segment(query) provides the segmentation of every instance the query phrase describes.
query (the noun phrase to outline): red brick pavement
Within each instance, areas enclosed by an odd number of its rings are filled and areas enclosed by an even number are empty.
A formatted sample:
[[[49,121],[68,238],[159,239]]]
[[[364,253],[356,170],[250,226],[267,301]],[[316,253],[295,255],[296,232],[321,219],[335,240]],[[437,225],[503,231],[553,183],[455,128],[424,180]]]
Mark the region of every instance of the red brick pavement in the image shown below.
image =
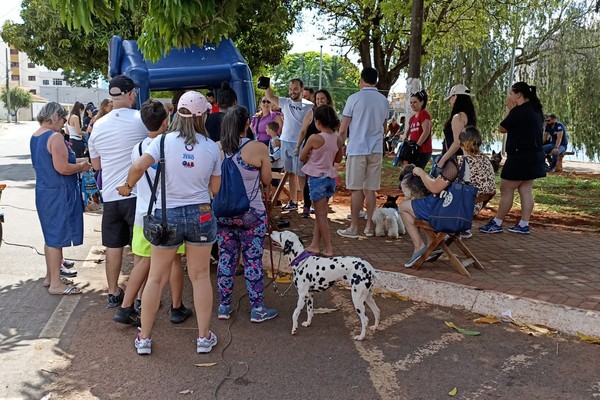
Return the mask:
[[[357,256],[369,260],[376,268],[436,280],[461,284],[480,289],[492,290],[517,296],[580,308],[600,311],[600,254],[597,250],[600,243],[600,233],[562,231],[548,228],[534,227],[530,236],[510,233],[506,230],[501,234],[484,234],[477,231],[482,221],[475,221],[473,228],[473,237],[465,241],[467,245],[483,265],[484,271],[469,267],[471,278],[459,275],[448,261],[441,260],[424,264],[419,270],[408,269],[403,266],[413,252],[412,244],[407,234],[397,240],[362,236],[358,239],[344,239],[335,233],[337,229],[346,227],[350,224],[346,217],[350,208],[333,203],[332,208],[335,213],[329,213],[332,242],[336,254]],[[278,216],[291,221],[291,229],[299,234],[306,246],[310,241],[314,218],[302,219],[296,212]],[[450,246],[460,258],[464,258],[458,249]],[[360,221],[361,233],[364,228],[364,221]]]

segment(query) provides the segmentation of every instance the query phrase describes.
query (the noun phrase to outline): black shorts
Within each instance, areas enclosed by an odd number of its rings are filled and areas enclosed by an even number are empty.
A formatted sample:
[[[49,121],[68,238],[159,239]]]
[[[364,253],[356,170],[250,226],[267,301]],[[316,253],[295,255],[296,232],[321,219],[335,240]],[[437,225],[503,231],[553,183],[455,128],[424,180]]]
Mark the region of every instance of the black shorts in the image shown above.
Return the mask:
[[[75,154],[77,158],[85,157],[84,156],[84,147],[83,140],[70,138],[71,148]]]
[[[120,248],[131,244],[133,232],[133,226],[135,218],[136,202],[136,197],[122,200],[106,202],[104,204],[102,223],[102,244],[109,248]]]
[[[500,175],[502,179],[517,181],[523,181],[532,180],[546,176],[546,168],[544,152],[541,150],[536,152],[508,154]]]

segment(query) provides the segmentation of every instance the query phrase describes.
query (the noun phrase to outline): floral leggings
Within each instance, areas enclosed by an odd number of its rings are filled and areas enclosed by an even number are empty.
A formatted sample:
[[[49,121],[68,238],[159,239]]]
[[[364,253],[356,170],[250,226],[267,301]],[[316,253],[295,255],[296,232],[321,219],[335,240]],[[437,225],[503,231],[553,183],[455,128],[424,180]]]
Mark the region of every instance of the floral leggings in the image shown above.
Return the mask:
[[[230,305],[233,291],[235,272],[239,261],[240,247],[243,260],[244,272],[249,298],[252,308],[263,307],[264,274],[262,260],[265,238],[267,231],[267,216],[266,211],[260,211],[252,208],[242,216],[230,217],[221,217],[217,219],[217,238],[219,250],[219,261],[217,271],[217,281],[220,304],[225,305]]]

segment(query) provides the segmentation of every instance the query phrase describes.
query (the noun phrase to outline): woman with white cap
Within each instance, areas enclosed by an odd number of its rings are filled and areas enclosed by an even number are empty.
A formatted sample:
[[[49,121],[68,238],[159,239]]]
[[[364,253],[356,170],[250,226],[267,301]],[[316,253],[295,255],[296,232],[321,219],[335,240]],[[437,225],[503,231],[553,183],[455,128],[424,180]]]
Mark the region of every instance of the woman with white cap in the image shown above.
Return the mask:
[[[194,91],[188,91],[181,96],[178,103],[178,115],[170,127],[173,131],[164,135],[165,174],[160,179],[165,178],[166,188],[166,212],[168,225],[175,228],[175,232],[169,235],[168,241],[158,246],[152,245],[150,269],[149,274],[142,298],[142,312],[141,321],[142,327],[135,340],[135,344],[138,354],[151,354],[151,333],[162,291],[169,278],[172,262],[180,245],[185,241],[187,258],[188,274],[192,283],[195,309],[199,332],[197,340],[197,353],[208,353],[217,343],[217,336],[209,330],[213,300],[213,296],[209,266],[211,248],[216,239],[217,224],[210,203],[210,195],[218,192],[221,181],[221,155],[217,144],[208,138],[205,126],[206,116],[211,107],[203,95]],[[160,135],[148,147],[145,152],[132,166],[125,182],[117,188],[121,195],[128,196],[135,185],[147,169],[160,160]],[[161,193],[159,193],[156,202],[155,218],[161,219]]]
[[[446,122],[443,129],[444,139],[442,157],[438,159],[435,165],[440,170],[451,157],[455,155],[462,155],[459,138],[460,134],[466,126],[476,126],[477,119],[469,88],[462,84],[458,84],[452,87],[448,95],[444,100],[449,101],[452,108],[451,114],[449,118]]]

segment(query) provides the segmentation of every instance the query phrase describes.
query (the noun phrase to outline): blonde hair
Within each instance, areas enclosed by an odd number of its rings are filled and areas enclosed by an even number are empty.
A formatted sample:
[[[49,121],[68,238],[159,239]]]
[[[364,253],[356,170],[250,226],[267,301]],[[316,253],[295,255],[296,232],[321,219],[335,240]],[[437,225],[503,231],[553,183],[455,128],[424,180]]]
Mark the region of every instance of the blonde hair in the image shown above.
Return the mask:
[[[179,137],[183,137],[185,144],[190,144],[192,145],[198,143],[196,139],[196,132],[206,137],[208,137],[205,126],[205,122],[207,114],[205,113],[200,116],[188,117],[181,117],[177,115],[170,125],[168,130],[171,132],[178,131],[179,133]],[[179,113],[188,115],[191,114],[187,108],[181,108],[177,111]]]
[[[480,154],[480,148],[482,144],[482,139],[481,134],[475,126],[470,125],[465,127],[460,134],[460,143],[462,147],[464,152],[469,155],[476,155]]]
[[[56,102],[50,102],[43,106],[43,107],[38,114],[36,120],[41,124],[47,121],[55,122],[60,118],[67,118],[68,113],[63,106]]]

